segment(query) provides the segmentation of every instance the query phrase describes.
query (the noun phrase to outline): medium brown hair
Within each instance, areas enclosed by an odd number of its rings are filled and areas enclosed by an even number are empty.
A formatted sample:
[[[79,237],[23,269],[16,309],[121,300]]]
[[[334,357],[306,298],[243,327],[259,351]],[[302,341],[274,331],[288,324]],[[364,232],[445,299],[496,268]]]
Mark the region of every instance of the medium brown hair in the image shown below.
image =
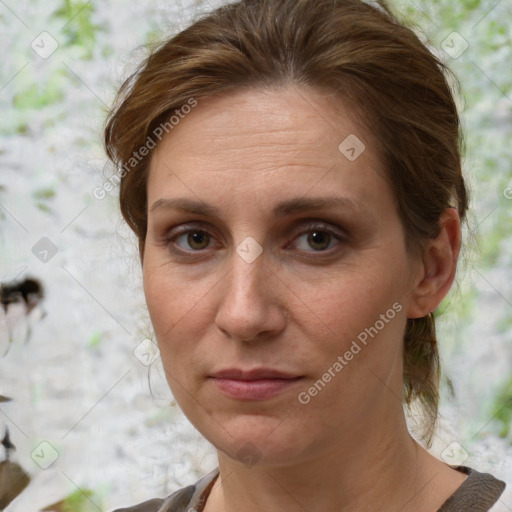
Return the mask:
[[[150,157],[126,164],[175,110],[190,102],[247,87],[270,87],[288,84],[331,91],[343,98],[361,115],[378,140],[378,150],[403,224],[407,249],[411,255],[422,254],[425,241],[438,235],[440,214],[448,207],[456,207],[463,222],[468,204],[468,196],[461,170],[461,135],[458,114],[447,76],[447,69],[424,45],[412,30],[396,19],[384,2],[368,4],[358,0],[243,0],[219,8],[195,21],[191,26],[157,46],[121,87],[106,124],[105,143],[107,154],[121,172],[120,207],[125,220],[137,235],[142,260],[147,226],[146,187]],[[408,319],[404,335],[403,401],[409,406],[417,399],[423,410],[423,438],[430,447],[438,416],[440,367],[433,314],[422,318]]]

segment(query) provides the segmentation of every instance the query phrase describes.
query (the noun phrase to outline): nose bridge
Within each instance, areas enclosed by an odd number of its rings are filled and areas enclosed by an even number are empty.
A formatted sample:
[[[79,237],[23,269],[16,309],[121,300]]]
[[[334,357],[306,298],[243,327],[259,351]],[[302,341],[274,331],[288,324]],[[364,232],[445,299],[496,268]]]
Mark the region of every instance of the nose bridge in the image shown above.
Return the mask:
[[[255,240],[244,239],[234,250],[229,263],[230,269],[225,278],[221,302],[217,313],[216,324],[227,335],[242,340],[250,340],[256,337],[261,332],[272,332],[281,329],[284,325],[284,316],[276,292],[276,287],[271,284],[270,272],[268,259],[259,245]]]
[[[258,302],[260,306],[270,299],[266,294],[264,283],[265,268],[268,263],[261,247],[254,239],[249,240],[246,237],[237,247],[232,257],[231,268],[228,279],[229,282],[227,292],[230,296],[231,305],[234,307],[242,306],[250,304],[254,309]]]

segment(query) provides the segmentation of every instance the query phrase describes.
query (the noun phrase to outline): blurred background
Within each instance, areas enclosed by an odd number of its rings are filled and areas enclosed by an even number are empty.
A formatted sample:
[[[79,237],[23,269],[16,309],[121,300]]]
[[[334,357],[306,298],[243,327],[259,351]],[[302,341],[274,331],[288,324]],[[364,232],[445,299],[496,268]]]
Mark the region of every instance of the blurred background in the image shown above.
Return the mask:
[[[182,0],[128,2],[69,0],[0,0],[0,35],[3,50],[0,79],[0,280],[5,285],[0,311],[0,504],[0,508],[12,512],[64,511],[85,512],[106,511],[169,493],[191,483],[217,465],[214,450],[185,419],[167,387],[144,306],[135,240],[121,221],[116,198],[117,186],[101,197],[93,191],[104,184],[109,171],[101,140],[106,113],[120,84],[147,53],[147,46],[185,28],[197,15],[227,2]],[[473,202],[455,286],[436,312],[443,371],[441,423],[431,451],[448,463],[469,465],[512,483],[512,39],[512,2],[508,0],[397,0],[390,3],[454,72],[460,83],[459,103],[466,137],[464,167]],[[13,501],[6,486],[7,468],[14,469],[15,484],[21,492]]]

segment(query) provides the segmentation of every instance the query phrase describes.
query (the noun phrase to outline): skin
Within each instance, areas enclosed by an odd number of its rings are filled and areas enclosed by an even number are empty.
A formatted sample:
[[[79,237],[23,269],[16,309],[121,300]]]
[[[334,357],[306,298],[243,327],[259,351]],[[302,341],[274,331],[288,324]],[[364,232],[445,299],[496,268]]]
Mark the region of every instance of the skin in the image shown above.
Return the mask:
[[[319,91],[286,85],[275,89],[248,89],[198,101],[198,106],[167,135],[152,155],[148,184],[148,226],[143,262],[144,290],[168,382],[178,404],[191,422],[217,448],[220,474],[206,503],[205,512],[266,511],[396,511],[435,512],[467,477],[432,456],[409,436],[400,397],[403,384],[402,340],[407,318],[423,317],[435,309],[449,290],[454,278],[460,245],[460,222],[456,209],[447,209],[442,216],[440,237],[431,241],[421,258],[406,253],[403,228],[376,149],[376,135],[363,127],[348,105]],[[243,401],[225,396],[208,376],[211,372],[230,367],[255,368],[266,366],[304,377],[285,391],[267,400]],[[402,308],[307,405],[299,402],[297,394],[308,390],[366,328],[372,326],[397,302]],[[323,197],[329,195],[344,196],[357,204],[357,211],[344,207],[296,212],[277,218],[271,208],[280,201],[300,197]],[[181,212],[158,200],[185,198],[211,204],[219,209],[219,215],[208,216]],[[349,134],[355,134],[366,146],[358,158],[351,162],[337,148]],[[235,249],[249,236],[255,239],[263,251],[249,264]],[[178,227],[204,230],[194,240],[176,231]],[[310,220],[321,233],[315,240],[307,235]]]

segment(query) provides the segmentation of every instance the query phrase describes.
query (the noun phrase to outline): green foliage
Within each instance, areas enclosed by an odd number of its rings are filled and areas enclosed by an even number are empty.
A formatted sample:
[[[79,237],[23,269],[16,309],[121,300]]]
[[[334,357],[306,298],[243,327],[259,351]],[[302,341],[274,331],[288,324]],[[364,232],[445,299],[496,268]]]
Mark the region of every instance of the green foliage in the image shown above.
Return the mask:
[[[500,421],[502,425],[500,433],[500,437],[506,437],[512,433],[511,429],[512,425],[512,377],[502,388],[496,397],[493,408],[493,414],[496,420]]]
[[[39,109],[64,99],[64,94],[63,89],[54,81],[48,80],[45,84],[33,83],[27,88],[21,91],[14,96],[13,101],[14,107],[21,110],[28,109]]]
[[[90,498],[93,494],[93,492],[89,490],[78,490],[66,497],[65,502],[63,509],[65,511],[73,512],[84,511],[91,507],[87,506],[90,505]]]
[[[44,188],[38,189],[33,192],[33,195],[34,199],[42,200],[46,200],[54,198],[56,194],[55,189],[52,187],[48,187]]]
[[[35,203],[35,204],[38,209],[46,213],[51,213],[52,211],[52,209],[45,203],[39,201]]]
[[[29,125],[26,123],[21,123],[16,126],[15,132],[20,135],[27,135],[29,132]]]
[[[148,32],[146,36],[146,40],[148,45],[158,44],[162,39],[162,35],[161,30],[155,27]]]
[[[70,494],[63,500],[48,506],[41,510],[45,512],[99,512],[101,504],[98,502],[98,498],[92,490],[86,489],[78,489]]]
[[[465,11],[472,11],[478,8],[481,4],[481,0],[462,0],[461,3]]]
[[[67,23],[62,30],[63,34],[67,36],[67,41],[63,46],[76,46],[81,47],[84,51],[83,58],[91,59],[93,55],[92,49],[96,41],[96,32],[100,27],[92,22],[92,16],[94,12],[94,8],[91,2],[80,0],[64,0],[64,5],[54,13],[54,17]]]
[[[51,213],[52,209],[48,206],[49,205],[45,202],[54,198],[56,194],[54,187],[47,187],[45,188],[41,188],[36,190],[32,193],[33,199],[34,197],[36,207],[40,210],[46,213]]]
[[[101,344],[102,338],[102,333],[98,330],[92,334],[87,343],[87,345],[91,348],[97,348]]]

